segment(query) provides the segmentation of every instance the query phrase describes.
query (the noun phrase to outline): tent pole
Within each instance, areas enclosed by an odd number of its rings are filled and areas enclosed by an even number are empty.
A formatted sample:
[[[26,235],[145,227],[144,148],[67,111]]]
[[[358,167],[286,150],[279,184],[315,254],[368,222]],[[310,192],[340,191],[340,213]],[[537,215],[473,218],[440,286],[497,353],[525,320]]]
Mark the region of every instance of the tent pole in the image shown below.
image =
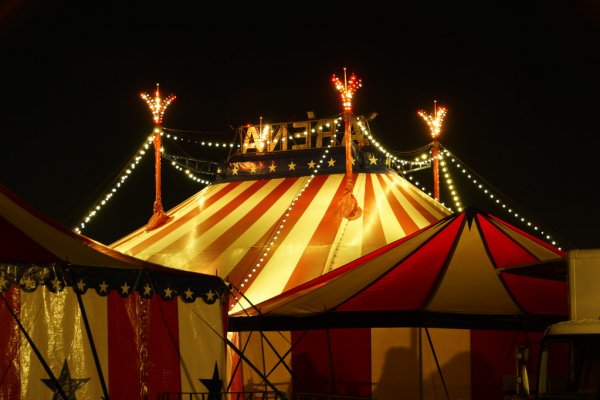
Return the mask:
[[[3,293],[0,293],[5,305],[18,326],[32,348],[38,359],[54,385],[57,389],[58,393],[64,400],[69,400],[67,396],[59,382],[52,372],[50,368],[31,338],[27,332],[12,308],[10,306]]]
[[[74,290],[76,294],[83,320],[85,328],[87,334],[95,364],[104,396],[104,400],[109,400],[109,396],[102,370],[96,347],[94,342],[93,337],[83,302],[82,298],[80,293]]]
[[[262,364],[262,369],[263,373],[265,376],[266,378],[266,366],[265,353],[264,346],[265,336],[261,334],[261,339],[260,344],[261,344]],[[265,392],[267,388],[266,382],[264,382],[265,388]]]
[[[419,378],[419,400],[423,400],[423,365],[422,356],[423,358],[422,349],[422,328],[418,326],[418,356]]]
[[[234,343],[233,343],[226,337],[222,338],[225,340],[227,345],[247,363],[259,376],[259,377],[265,381],[265,382],[274,392],[279,393],[279,390],[271,383],[270,382],[248,358],[236,347]]]
[[[284,359],[293,349],[306,335],[309,331],[302,331],[304,332],[299,340],[294,344],[290,348],[286,353],[282,356],[278,353],[274,346],[266,337],[262,331],[256,330],[267,343],[279,359],[279,360],[266,376],[267,377],[273,372],[279,363],[282,363],[293,379],[299,383],[303,387],[305,387],[304,383],[299,379],[295,375],[290,367],[285,363]],[[262,315],[261,311],[244,295],[244,293],[232,284],[230,282],[230,287],[234,288],[260,315]],[[264,360],[264,353],[263,358]]]
[[[429,331],[427,327],[424,327],[430,347],[435,361],[438,372],[439,375],[443,385],[446,396],[448,400],[450,399],[448,391],[443,375],[440,365],[438,361],[436,353],[430,336]]]
[[[240,359],[238,359],[234,368],[231,374],[231,379],[228,384],[226,388],[227,392],[230,389],[238,369],[242,361],[241,357]],[[242,350],[240,351],[244,352],[246,349],[250,341],[250,337],[252,336],[253,331],[251,331]],[[242,340],[242,338],[240,334],[240,343]],[[238,334],[240,333],[242,332],[238,332]]]

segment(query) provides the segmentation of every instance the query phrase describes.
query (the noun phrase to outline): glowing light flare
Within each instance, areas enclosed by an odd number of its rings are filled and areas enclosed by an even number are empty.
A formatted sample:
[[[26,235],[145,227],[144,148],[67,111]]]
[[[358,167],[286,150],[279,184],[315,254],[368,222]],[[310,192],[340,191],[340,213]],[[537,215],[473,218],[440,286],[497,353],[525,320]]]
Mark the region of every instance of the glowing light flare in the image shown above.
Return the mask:
[[[147,103],[153,116],[153,120],[156,126],[157,125],[161,124],[163,119],[164,114],[167,108],[170,104],[176,97],[175,95],[170,95],[163,99],[160,95],[158,82],[157,85],[154,97],[152,97],[146,93],[141,94],[142,99]]]
[[[353,95],[356,90],[362,86],[362,81],[357,78],[355,74],[351,75],[349,80],[346,79],[346,68],[344,68],[344,82],[342,82],[334,73],[332,77],[332,82],[337,90],[340,91],[340,94],[344,111],[350,112],[352,108],[352,101]]]
[[[442,125],[444,118],[447,112],[447,109],[443,107],[435,107],[434,114],[432,115],[427,114],[422,110],[418,111],[418,115],[424,119],[428,126],[430,130],[432,136],[435,140],[440,136]]]

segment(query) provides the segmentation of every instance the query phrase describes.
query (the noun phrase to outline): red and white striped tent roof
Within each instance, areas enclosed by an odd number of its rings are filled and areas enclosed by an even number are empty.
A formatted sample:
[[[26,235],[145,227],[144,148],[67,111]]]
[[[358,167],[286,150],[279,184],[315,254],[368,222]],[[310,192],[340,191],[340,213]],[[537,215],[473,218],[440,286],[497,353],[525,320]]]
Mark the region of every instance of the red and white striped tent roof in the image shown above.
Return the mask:
[[[143,227],[111,245],[115,249],[135,257],[176,268],[217,275],[227,280],[255,304],[324,274],[431,224],[448,215],[450,211],[389,168],[389,160],[373,149],[365,148],[355,154],[353,194],[362,210],[362,216],[351,221],[338,214],[339,203],[346,186],[344,147],[246,155],[230,159],[224,179],[207,187],[167,213],[174,218],[162,227],[147,232]]]
[[[338,327],[433,326],[468,328],[520,329],[526,328],[543,329],[549,324],[567,317],[566,283],[561,280],[553,280],[515,274],[515,270],[533,265],[551,269],[558,264],[564,264],[564,253],[492,215],[469,208],[464,212],[449,216],[432,225],[360,258],[331,272],[257,305],[230,315],[230,330],[275,330]]]

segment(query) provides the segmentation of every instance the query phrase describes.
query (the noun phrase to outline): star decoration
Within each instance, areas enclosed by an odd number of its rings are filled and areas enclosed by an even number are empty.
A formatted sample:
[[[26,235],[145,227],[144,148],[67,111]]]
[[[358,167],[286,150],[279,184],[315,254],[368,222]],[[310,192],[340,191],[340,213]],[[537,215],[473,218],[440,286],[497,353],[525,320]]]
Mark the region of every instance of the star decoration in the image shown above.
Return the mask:
[[[388,156],[388,158],[386,158],[385,164],[386,166],[390,166],[391,164],[391,160]]]
[[[336,161],[332,158],[330,158],[330,160],[328,162],[329,167],[333,167],[334,166]]]
[[[276,166],[274,162],[272,162],[272,163],[269,167],[269,171],[271,172],[275,172],[277,166]]]
[[[354,157],[351,157],[351,161],[352,165],[355,165],[355,161]]]
[[[255,163],[251,163],[250,170],[251,173],[255,174],[257,169],[256,165]]]
[[[55,275],[55,278],[51,281],[52,285],[52,288],[57,291],[60,290],[61,286],[61,281]],[[2,286],[1,284],[0,287]]]
[[[288,165],[289,170],[295,170],[296,165],[293,161],[291,163],[290,161],[290,165],[289,163]]]
[[[173,292],[168,286],[165,290],[164,288],[165,297],[167,298],[171,298],[172,296],[172,292]]]
[[[217,294],[213,292],[211,288],[206,294],[206,297],[208,301],[213,301],[214,297]]]
[[[101,294],[102,293],[107,293],[107,289],[109,285],[104,281],[101,282],[99,286]]]
[[[121,286],[122,292],[122,294],[129,294],[129,290],[130,288],[127,283],[128,282],[123,282],[125,283]]]
[[[212,378],[199,379],[202,383],[208,390],[207,400],[217,400],[221,399],[220,393],[222,388],[222,381],[219,377],[218,367],[216,361],[215,364]]]
[[[190,288],[186,288],[188,289],[183,293],[185,293],[186,299],[193,299],[193,295],[194,293]]]
[[[144,287],[144,296],[150,296],[151,294],[151,288],[146,282],[146,285]]]
[[[310,169],[314,169],[315,167],[315,163],[312,159],[308,164],[308,168]]]
[[[77,282],[77,287],[80,292],[83,292],[85,289],[86,284],[85,283],[82,278]]]
[[[219,166],[217,169],[217,174],[219,174],[223,171],[222,170]]]
[[[5,279],[4,274],[3,272],[0,276],[0,289],[4,290],[7,285],[8,281]]]
[[[27,276],[28,277],[26,277],[22,279],[22,283],[24,284],[26,289],[34,289],[35,287],[35,280],[34,280]]]
[[[66,395],[68,400],[76,400],[75,392],[91,379],[89,378],[75,379],[71,377],[67,361],[65,358],[60,375],[57,380],[58,385],[51,379],[40,379],[44,384],[54,392],[52,400],[62,400],[61,389],[65,396]]]
[[[370,159],[369,157],[370,165],[377,164],[378,160],[372,153]]]
[[[238,171],[239,169],[237,165],[237,164],[233,166],[232,171],[232,175],[238,175]]]

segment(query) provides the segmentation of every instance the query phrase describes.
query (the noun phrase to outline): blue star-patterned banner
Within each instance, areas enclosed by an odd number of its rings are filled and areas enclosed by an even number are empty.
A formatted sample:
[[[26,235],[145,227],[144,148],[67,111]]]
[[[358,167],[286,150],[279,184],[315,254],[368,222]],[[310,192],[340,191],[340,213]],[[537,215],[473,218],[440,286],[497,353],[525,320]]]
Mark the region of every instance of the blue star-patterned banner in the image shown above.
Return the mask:
[[[0,292],[6,291],[13,284],[19,285],[24,292],[31,292],[44,285],[52,292],[62,291],[67,286],[71,287],[78,293],[83,294],[90,290],[95,290],[98,295],[105,296],[111,291],[115,290],[123,297],[127,297],[135,292],[146,298],[158,295],[165,300],[172,300],[179,296],[184,302],[192,302],[201,298],[206,304],[212,304],[217,300],[227,296],[228,291],[225,282],[217,277],[190,273],[168,274],[161,272],[146,270],[131,270],[111,268],[88,267],[58,264],[22,264],[0,263]]]
[[[219,177],[219,181],[236,181],[252,179],[265,179],[325,174],[346,173],[345,147],[338,147],[299,150],[287,152],[249,153],[236,155],[231,158]],[[353,172],[383,173],[390,170],[390,159],[371,146],[363,146],[358,152],[356,145],[352,145]]]

